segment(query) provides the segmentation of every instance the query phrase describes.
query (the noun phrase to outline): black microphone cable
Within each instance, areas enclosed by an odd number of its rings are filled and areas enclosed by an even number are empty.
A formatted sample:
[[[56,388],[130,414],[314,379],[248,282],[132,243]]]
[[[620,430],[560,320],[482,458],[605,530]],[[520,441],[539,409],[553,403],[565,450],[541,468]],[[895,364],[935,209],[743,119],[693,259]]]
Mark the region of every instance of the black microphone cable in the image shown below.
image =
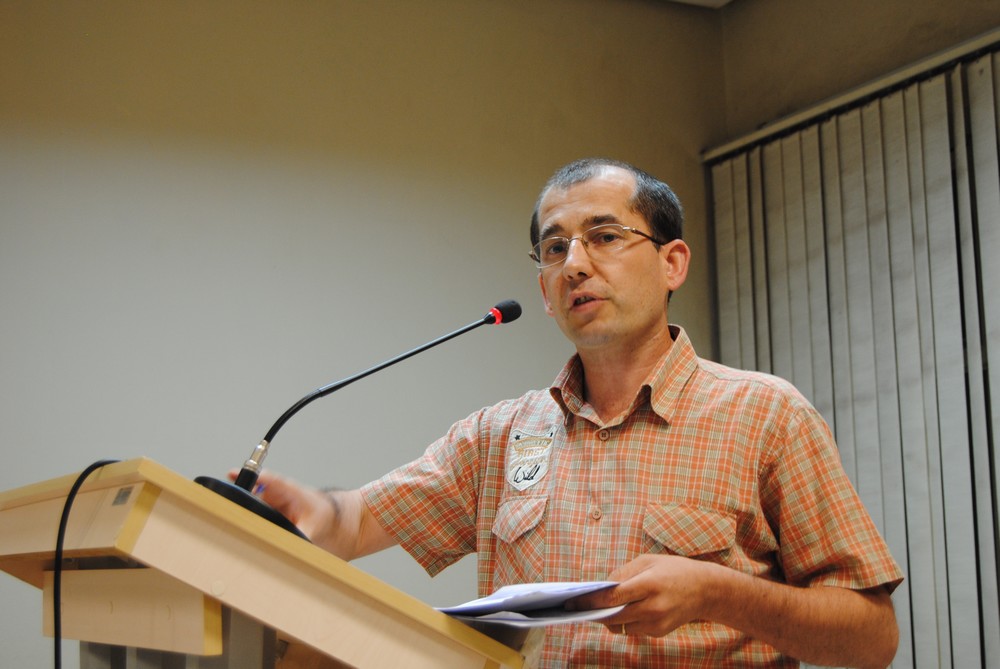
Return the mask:
[[[62,669],[62,633],[61,594],[62,569],[65,535],[71,508],[81,486],[91,473],[107,465],[119,462],[119,460],[108,459],[94,462],[81,472],[72,485],[64,503],[58,529],[55,552],[53,575],[53,599],[52,603],[53,611],[54,661],[54,669]]]

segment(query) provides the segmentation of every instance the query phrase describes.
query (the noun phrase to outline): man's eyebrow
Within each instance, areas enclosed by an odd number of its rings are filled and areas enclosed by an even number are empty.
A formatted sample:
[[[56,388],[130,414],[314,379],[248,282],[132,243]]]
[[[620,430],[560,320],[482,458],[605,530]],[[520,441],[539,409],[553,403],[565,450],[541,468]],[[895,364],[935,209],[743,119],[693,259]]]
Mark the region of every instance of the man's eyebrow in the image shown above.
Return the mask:
[[[620,223],[619,219],[614,214],[604,214],[600,215],[591,216],[583,222],[584,227],[591,227],[611,223]]]
[[[543,227],[540,232],[539,237],[544,239],[549,237],[562,235],[564,231],[563,225],[558,224],[550,224]]]
[[[582,223],[582,228],[589,228],[605,224],[614,223],[620,223],[618,217],[613,214],[598,214],[585,218]],[[565,228],[559,223],[547,225],[541,230],[539,237],[544,239],[553,236],[561,236],[565,235]]]

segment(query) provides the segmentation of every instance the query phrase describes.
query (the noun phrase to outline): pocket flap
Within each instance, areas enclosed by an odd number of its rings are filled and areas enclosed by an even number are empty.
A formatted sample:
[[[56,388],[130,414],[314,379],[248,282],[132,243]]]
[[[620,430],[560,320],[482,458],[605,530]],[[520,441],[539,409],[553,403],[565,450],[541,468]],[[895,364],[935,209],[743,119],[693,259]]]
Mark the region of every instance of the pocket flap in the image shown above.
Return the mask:
[[[681,504],[651,504],[647,508],[643,526],[645,533],[675,554],[689,557],[722,551],[732,547],[735,536],[735,522],[733,518],[718,512]]]
[[[493,534],[503,541],[510,543],[537,526],[544,515],[547,501],[545,497],[508,499],[499,506],[492,528]]]

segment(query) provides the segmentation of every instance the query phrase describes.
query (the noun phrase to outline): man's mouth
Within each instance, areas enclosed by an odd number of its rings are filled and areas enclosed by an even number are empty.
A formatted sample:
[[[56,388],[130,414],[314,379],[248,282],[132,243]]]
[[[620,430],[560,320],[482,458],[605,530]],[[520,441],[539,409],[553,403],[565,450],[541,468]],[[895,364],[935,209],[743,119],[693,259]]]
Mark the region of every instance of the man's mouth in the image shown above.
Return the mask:
[[[589,296],[582,296],[574,299],[573,302],[573,306],[577,306],[595,300],[596,298]]]

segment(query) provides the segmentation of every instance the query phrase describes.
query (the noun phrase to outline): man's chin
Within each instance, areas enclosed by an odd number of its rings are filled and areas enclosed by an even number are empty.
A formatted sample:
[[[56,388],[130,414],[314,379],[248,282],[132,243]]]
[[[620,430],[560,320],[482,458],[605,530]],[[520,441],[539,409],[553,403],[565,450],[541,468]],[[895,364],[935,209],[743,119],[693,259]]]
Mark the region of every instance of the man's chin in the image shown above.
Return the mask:
[[[602,347],[613,341],[615,335],[605,328],[592,324],[570,331],[564,330],[564,333],[571,342],[576,346],[577,350],[597,349]]]

